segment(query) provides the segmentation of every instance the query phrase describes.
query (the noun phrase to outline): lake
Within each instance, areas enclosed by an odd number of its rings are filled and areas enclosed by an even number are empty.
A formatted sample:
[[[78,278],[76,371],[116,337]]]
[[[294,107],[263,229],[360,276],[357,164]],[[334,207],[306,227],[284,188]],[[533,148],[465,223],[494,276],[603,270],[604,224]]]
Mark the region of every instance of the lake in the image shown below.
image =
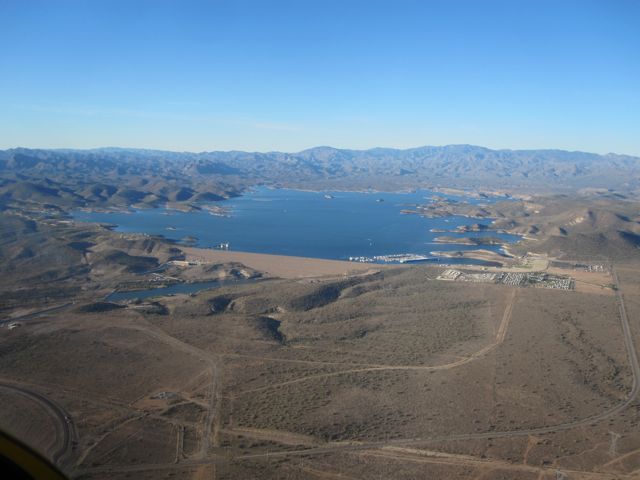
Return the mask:
[[[164,236],[177,242],[187,237],[195,237],[195,246],[210,248],[228,242],[231,250],[260,253],[344,260],[354,257],[368,257],[409,253],[429,256],[431,251],[455,251],[481,248],[500,252],[500,246],[494,245],[477,246],[433,243],[435,238],[444,235],[457,238],[490,236],[513,242],[519,240],[518,236],[489,231],[464,233],[433,233],[431,229],[453,230],[458,226],[489,222],[491,220],[455,216],[432,218],[400,213],[402,209],[430,202],[433,195],[476,203],[489,203],[497,200],[445,195],[425,190],[403,193],[316,192],[261,187],[235,198],[214,204],[228,210],[229,216],[216,216],[207,211],[181,212],[163,208],[134,210],[127,212],[93,212],[77,211],[72,214],[76,220],[114,224],[118,232],[135,232]],[[455,263],[460,260],[445,258],[444,263]]]
[[[152,288],[141,290],[124,291],[120,292],[117,291],[110,294],[106,297],[106,301],[117,302],[127,301],[137,299],[142,299],[162,296],[182,294],[196,293],[202,290],[217,288],[224,286],[247,283],[247,280],[214,280],[216,281],[185,283],[178,283],[164,287]]]

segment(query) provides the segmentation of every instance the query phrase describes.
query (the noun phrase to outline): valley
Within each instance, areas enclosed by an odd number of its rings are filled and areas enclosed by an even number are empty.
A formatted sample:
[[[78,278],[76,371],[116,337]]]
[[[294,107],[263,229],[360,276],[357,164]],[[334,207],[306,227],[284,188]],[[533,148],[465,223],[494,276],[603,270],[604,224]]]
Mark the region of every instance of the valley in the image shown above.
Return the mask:
[[[0,294],[0,479],[73,480],[640,480],[640,28],[640,1],[306,1],[2,0],[0,38]]]
[[[182,203],[188,212],[165,215],[156,204],[158,230],[141,233],[142,224],[134,220],[126,232],[109,222],[84,222],[69,215],[77,206],[64,201],[3,199],[0,277],[0,392],[5,408],[0,420],[1,427],[33,445],[73,478],[390,478],[544,478],[631,479],[640,473],[640,452],[637,345],[640,341],[637,239],[640,232],[637,204],[630,195],[598,192],[485,198],[471,191],[412,204],[413,215],[405,215],[394,193],[357,194],[373,212],[385,211],[400,229],[408,221],[434,243],[425,245],[427,256],[440,248],[440,263],[373,263],[345,260],[234,250],[245,231],[226,248],[196,248],[197,237],[181,225],[179,215],[200,215],[190,205],[215,209],[221,216],[202,215],[225,223],[244,210],[221,203]],[[313,196],[316,208],[299,203],[301,219],[314,208],[330,212],[346,193],[296,195],[285,190],[278,195]],[[132,213],[109,213],[104,219],[136,219]],[[230,241],[213,235],[208,244]],[[94,213],[104,207],[82,205]]]

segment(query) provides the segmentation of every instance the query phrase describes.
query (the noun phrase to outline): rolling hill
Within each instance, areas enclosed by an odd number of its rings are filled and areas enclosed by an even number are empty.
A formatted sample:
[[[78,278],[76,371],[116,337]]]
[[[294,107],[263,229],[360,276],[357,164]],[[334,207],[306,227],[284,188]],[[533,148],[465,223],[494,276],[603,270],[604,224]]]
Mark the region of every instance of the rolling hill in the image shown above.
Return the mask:
[[[555,150],[495,150],[469,145],[450,145],[441,147],[423,147],[403,150],[382,148],[366,150],[352,150],[318,147],[296,153],[269,152],[263,153],[234,151],[193,153],[111,148],[88,150],[31,150],[22,148],[0,151],[0,200],[48,203],[63,207],[94,206],[154,206],[171,202],[184,204],[228,198],[256,184],[319,189],[373,189],[384,190],[438,186],[447,187],[497,189],[512,191],[523,189],[540,192],[573,191],[584,189],[608,189],[627,193],[640,191],[640,158],[615,154],[599,155],[590,153]]]

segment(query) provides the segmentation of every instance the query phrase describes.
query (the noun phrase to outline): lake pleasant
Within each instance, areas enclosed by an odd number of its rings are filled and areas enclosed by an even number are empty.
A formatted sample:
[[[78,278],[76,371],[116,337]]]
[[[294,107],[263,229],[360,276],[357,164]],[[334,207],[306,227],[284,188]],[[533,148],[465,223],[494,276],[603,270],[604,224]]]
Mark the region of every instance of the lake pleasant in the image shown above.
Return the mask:
[[[456,227],[478,223],[488,224],[491,220],[454,216],[427,218],[418,215],[402,214],[401,210],[429,203],[433,195],[476,204],[489,203],[496,199],[451,196],[424,190],[406,193],[316,192],[260,187],[241,196],[215,203],[229,215],[214,215],[209,211],[182,212],[163,208],[134,210],[127,212],[99,212],[73,211],[74,220],[114,224],[116,231],[160,235],[179,242],[189,236],[196,247],[213,248],[227,242],[231,250],[260,253],[343,260],[353,257],[369,257],[410,253],[429,256],[431,251],[462,251],[480,248],[500,252],[500,245],[470,245],[435,243],[435,238],[441,236],[460,238],[479,237],[495,237],[510,243],[519,240],[518,236],[490,231],[461,233],[457,232],[435,233],[430,230],[455,230]],[[457,263],[457,259],[442,258],[445,263]]]

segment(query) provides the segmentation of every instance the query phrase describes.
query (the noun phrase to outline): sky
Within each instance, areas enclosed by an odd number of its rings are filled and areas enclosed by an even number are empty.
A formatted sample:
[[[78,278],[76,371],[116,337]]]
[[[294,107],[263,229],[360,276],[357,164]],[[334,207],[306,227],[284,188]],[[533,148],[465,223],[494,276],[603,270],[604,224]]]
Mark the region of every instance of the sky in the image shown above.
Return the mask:
[[[495,148],[551,148],[640,155],[640,1],[606,0],[598,1],[392,0],[202,1],[0,0],[0,148],[87,148],[113,146],[189,151],[233,150],[293,152],[319,145],[361,149],[378,146],[404,148],[426,145],[472,144]]]

